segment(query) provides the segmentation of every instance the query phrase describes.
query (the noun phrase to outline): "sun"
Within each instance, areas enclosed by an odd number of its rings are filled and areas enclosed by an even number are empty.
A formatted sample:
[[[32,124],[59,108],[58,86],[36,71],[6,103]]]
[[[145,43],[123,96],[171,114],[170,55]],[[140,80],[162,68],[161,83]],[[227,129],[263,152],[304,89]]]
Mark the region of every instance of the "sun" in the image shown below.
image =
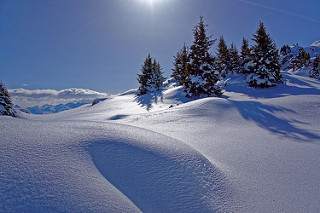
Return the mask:
[[[140,0],[140,2],[146,3],[152,5],[156,4],[155,3],[163,1],[164,0]]]
[[[142,0],[145,2],[149,3],[153,3],[157,0]]]
[[[163,8],[163,6],[167,4],[165,3],[170,0],[130,0],[132,1],[143,7],[145,7],[152,11],[156,10],[157,9]]]

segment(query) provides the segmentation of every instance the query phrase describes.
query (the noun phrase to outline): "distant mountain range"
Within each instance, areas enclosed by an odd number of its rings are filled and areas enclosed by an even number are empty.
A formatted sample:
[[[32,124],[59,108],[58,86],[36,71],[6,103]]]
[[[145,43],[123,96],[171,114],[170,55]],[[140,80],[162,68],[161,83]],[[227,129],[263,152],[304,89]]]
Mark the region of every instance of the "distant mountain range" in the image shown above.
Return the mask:
[[[99,98],[92,101],[89,100],[85,101],[84,100],[77,102],[72,102],[65,104],[52,105],[46,104],[41,106],[37,106],[25,108],[20,107],[19,105],[15,105],[14,108],[25,113],[32,114],[39,114],[37,115],[45,114],[49,114],[56,113],[72,109],[79,107],[86,104],[90,104],[95,105],[102,101],[106,100],[108,98]]]
[[[37,106],[25,108],[19,107],[21,106],[16,105],[15,108],[21,111],[26,113],[37,114],[49,114],[56,113],[76,108],[81,106],[85,104],[91,103],[91,101],[86,101],[88,102],[72,102],[65,104],[52,105],[46,104],[42,106]]]

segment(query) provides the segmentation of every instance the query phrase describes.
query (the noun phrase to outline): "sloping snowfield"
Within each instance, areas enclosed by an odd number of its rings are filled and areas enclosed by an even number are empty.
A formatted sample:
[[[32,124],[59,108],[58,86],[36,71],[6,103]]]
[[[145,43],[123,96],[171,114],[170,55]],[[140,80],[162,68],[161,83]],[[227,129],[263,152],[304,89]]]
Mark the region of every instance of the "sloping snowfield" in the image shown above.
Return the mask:
[[[286,74],[284,84],[268,90],[258,90],[244,86],[241,77],[231,79],[226,87],[223,98],[207,98],[196,100],[189,100],[183,97],[180,87],[176,87],[169,82],[163,91],[136,98],[133,90],[113,97],[94,106],[86,105],[73,110],[46,116],[24,115],[20,118],[0,117],[1,141],[0,146],[0,212],[44,212],[184,212],[320,212],[320,206],[320,81],[303,76]]]

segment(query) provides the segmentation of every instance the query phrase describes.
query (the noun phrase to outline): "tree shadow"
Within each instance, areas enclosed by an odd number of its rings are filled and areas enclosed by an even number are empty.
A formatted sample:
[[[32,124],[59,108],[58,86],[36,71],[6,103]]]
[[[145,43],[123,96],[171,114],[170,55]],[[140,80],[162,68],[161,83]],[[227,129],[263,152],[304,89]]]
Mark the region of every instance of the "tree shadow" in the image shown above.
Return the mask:
[[[138,104],[142,107],[146,108],[147,111],[150,111],[152,109],[152,105],[153,103],[157,104],[160,98],[161,103],[163,100],[163,90],[159,90],[157,91],[151,92],[144,95],[138,96],[135,97],[134,101],[138,102]]]
[[[261,103],[253,101],[232,101],[238,109],[244,119],[253,121],[263,128],[271,132],[280,136],[293,139],[298,141],[311,142],[315,140],[320,140],[320,136],[305,129],[299,128],[294,125],[299,124],[309,125],[304,122],[299,121],[295,120],[290,120],[278,117],[274,114],[277,112],[296,113],[295,111],[281,107],[273,106],[269,105],[265,105]]]
[[[249,86],[246,87],[242,85],[237,87],[234,86],[229,88],[227,86],[226,91],[239,93],[243,93],[251,97],[256,99],[261,98],[276,98],[283,97],[291,95],[319,95],[320,93],[320,81],[309,78],[306,78],[302,80],[294,76],[290,75],[284,75],[284,83],[277,86],[277,87],[266,89],[259,89],[248,87]]]

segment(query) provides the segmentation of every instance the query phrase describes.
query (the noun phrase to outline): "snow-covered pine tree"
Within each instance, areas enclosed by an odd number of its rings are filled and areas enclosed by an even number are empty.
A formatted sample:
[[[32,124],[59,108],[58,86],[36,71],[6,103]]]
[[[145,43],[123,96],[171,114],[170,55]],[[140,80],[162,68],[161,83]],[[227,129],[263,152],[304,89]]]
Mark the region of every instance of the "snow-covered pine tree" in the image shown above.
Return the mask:
[[[153,66],[153,72],[152,79],[152,83],[155,89],[155,90],[159,90],[162,86],[165,80],[165,78],[163,76],[162,67],[161,69],[160,63],[155,60],[157,59],[154,59]]]
[[[283,56],[288,54],[291,53],[291,48],[287,45],[283,45],[280,50],[280,54],[283,55]]]
[[[222,95],[221,88],[217,84],[219,77],[218,73],[215,72],[214,67],[214,57],[208,52],[215,41],[216,40],[211,40],[211,36],[206,36],[206,25],[204,24],[203,17],[200,17],[200,21],[195,27],[194,32],[194,40],[192,45],[190,48],[190,62],[189,71],[190,75],[188,75],[184,84],[187,97],[192,97],[209,96],[214,94],[218,96]]]
[[[237,49],[235,45],[232,43],[229,49],[230,60],[229,67],[230,71],[232,74],[236,73],[240,73],[241,71],[241,62],[239,54]]]
[[[230,61],[230,56],[229,51],[223,36],[221,36],[219,40],[218,47],[218,49],[216,53],[216,62],[217,68],[221,76],[224,77],[227,75],[230,70],[230,65],[229,67]]]
[[[160,65],[156,60],[152,58],[150,54],[149,54],[143,64],[141,70],[142,74],[138,74],[138,81],[140,84],[140,86],[138,90],[138,95],[143,95],[156,90],[159,90],[162,86],[165,79],[163,75],[162,69]]]
[[[280,60],[279,56],[278,51],[274,42],[271,38],[267,33],[264,25],[261,21],[259,27],[252,40],[256,43],[252,48],[252,64],[249,66],[253,73],[248,76],[248,80],[249,86],[254,87],[264,88],[276,86],[277,83],[281,81],[282,76],[280,72]]]
[[[311,65],[311,59],[310,54],[306,52],[303,48],[300,48],[299,51],[298,55],[297,55],[291,60],[290,67],[292,67],[293,71],[295,71],[304,67],[307,67]]]
[[[306,52],[303,48],[303,50],[300,57],[301,57],[303,66],[307,67],[311,65],[311,58],[310,53]],[[300,52],[299,53],[300,55]]]
[[[190,61],[189,55],[189,51],[185,44],[184,44],[183,48],[179,51],[177,53],[175,57],[174,55],[174,67],[172,70],[172,74],[171,76],[176,80],[177,80],[180,85],[184,85],[184,84],[189,73],[188,69]]]
[[[16,117],[17,115],[13,107],[13,102],[12,104],[11,98],[8,91],[4,85],[4,84],[0,82],[0,115],[5,115],[9,116]]]
[[[142,64],[141,70],[142,74],[138,74],[138,81],[140,84],[140,86],[138,90],[138,95],[143,95],[151,91],[152,91],[153,87],[152,83],[153,69],[153,63],[151,55],[149,54],[145,60],[143,66]]]
[[[249,47],[249,44],[247,39],[243,38],[242,43],[240,55],[242,73],[245,74],[249,74],[250,72],[249,67],[251,59],[251,51]]]
[[[320,79],[320,56],[316,56],[313,62],[313,66],[309,73],[310,77]]]
[[[292,63],[294,55],[292,52],[291,47],[287,45],[283,45],[280,50],[280,54],[281,62],[280,60],[281,66],[282,66],[284,70],[288,70],[292,68]]]

